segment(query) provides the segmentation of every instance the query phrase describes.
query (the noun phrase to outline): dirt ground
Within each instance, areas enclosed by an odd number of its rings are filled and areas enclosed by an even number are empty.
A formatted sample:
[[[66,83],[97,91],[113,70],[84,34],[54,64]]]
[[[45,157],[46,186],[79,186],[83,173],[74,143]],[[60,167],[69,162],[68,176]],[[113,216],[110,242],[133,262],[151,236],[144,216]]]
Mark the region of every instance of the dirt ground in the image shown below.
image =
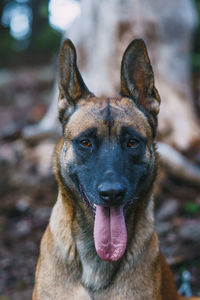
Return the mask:
[[[39,250],[40,240],[49,219],[52,207],[56,199],[57,189],[52,170],[52,157],[57,138],[53,139],[46,139],[35,142],[26,141],[22,137],[21,133],[24,126],[36,123],[42,118],[51,100],[54,70],[44,67],[41,71],[45,76],[39,76],[38,70],[28,69],[1,71],[0,76],[0,130],[1,134],[0,145],[0,300],[26,300],[31,299],[35,268]],[[169,174],[164,169],[160,168],[155,192],[156,208],[156,226],[160,239],[161,248],[172,268],[178,287],[181,283],[181,275],[184,270],[188,270],[191,274],[192,293],[200,296],[200,201],[200,195],[199,190],[184,182],[178,181]],[[186,155],[194,162],[200,166],[200,152],[190,150]]]

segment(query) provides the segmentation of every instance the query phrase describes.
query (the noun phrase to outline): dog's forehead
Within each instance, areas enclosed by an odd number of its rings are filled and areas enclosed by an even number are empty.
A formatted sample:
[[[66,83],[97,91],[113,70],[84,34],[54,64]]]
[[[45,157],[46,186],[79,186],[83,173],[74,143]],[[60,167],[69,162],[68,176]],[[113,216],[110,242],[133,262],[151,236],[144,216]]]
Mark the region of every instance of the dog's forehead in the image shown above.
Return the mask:
[[[85,100],[80,101],[77,108],[71,117],[65,129],[65,133],[70,135],[72,138],[77,136],[91,128],[97,128],[98,134],[103,135],[109,130],[111,132],[115,135],[120,133],[122,127],[126,126],[131,127],[136,131],[145,137],[149,136],[151,132],[150,126],[146,117],[143,112],[139,110],[133,100],[126,98],[114,97],[116,98],[100,98],[92,97],[92,98]]]

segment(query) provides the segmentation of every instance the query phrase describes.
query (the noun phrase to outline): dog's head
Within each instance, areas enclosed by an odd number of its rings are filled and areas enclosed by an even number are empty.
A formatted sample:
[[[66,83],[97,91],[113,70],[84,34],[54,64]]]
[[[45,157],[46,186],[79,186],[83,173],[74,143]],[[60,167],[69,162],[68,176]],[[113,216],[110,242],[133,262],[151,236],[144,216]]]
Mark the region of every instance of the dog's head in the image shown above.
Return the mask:
[[[59,117],[63,127],[63,142],[59,157],[60,173],[65,186],[76,194],[75,201],[79,201],[79,205],[86,205],[95,217],[94,226],[94,235],[95,245],[98,255],[104,260],[118,260],[124,253],[126,246],[126,217],[133,206],[151,188],[155,175],[155,161],[154,140],[157,123],[157,115],[159,111],[160,98],[154,84],[154,77],[150,61],[143,40],[138,39],[131,42],[124,54],[121,66],[121,89],[120,96],[112,98],[97,98],[87,88],[79,72],[76,62],[76,52],[74,46],[70,40],[66,40],[63,44],[60,57],[59,78],[60,97],[58,101]]]

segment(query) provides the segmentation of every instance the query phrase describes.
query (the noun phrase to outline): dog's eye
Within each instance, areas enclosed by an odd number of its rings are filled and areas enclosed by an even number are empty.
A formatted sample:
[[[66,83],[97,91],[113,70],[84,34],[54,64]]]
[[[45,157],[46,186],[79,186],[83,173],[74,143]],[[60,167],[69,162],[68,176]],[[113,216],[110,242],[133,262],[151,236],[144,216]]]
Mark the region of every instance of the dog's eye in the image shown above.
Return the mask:
[[[84,139],[80,141],[80,145],[83,147],[84,147],[88,148],[92,146],[92,144],[90,140],[88,139]]]
[[[132,148],[136,147],[139,143],[139,141],[137,139],[133,138],[131,138],[128,142],[127,146],[130,148]]]

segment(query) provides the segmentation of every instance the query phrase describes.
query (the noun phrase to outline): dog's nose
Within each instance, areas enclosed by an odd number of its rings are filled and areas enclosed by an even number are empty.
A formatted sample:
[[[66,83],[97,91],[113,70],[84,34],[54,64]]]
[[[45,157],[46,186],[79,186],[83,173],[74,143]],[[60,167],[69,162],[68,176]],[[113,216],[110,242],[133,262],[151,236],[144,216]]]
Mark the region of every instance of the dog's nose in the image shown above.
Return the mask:
[[[115,202],[112,204],[117,204],[117,202],[121,201],[123,198],[125,194],[125,190],[126,192],[124,185],[119,182],[111,182],[105,181],[99,185],[97,189],[102,200],[107,202],[110,201]]]

